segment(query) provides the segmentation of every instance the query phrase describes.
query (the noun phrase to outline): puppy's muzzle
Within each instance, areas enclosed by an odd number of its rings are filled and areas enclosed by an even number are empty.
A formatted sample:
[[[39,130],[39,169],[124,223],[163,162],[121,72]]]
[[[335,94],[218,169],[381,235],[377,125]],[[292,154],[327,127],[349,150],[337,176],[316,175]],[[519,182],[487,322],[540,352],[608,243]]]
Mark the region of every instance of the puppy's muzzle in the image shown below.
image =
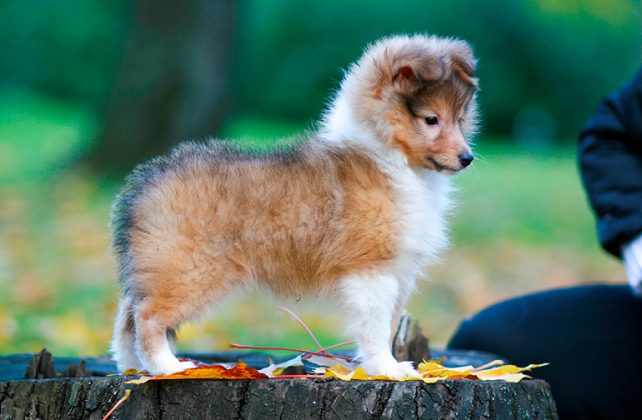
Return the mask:
[[[464,168],[470,165],[472,162],[474,158],[471,152],[463,152],[458,155],[458,158],[461,165]]]

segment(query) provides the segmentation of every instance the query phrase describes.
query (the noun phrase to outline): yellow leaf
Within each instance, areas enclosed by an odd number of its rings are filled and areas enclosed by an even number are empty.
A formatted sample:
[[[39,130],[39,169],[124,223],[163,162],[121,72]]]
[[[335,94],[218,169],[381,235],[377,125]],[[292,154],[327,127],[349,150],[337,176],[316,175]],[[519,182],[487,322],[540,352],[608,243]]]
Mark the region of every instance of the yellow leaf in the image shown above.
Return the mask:
[[[443,377],[447,378],[456,377],[464,377],[468,376],[472,374],[474,369],[471,365],[453,368],[447,368],[437,363],[433,362],[425,362],[425,361],[419,364],[418,370],[420,374],[421,373],[423,377]]]
[[[352,374],[352,379],[355,380],[368,380],[369,378],[368,374],[367,373],[362,367],[359,367],[353,371]]]
[[[445,368],[442,365],[432,361],[425,361],[424,359],[424,361],[420,363],[418,367],[418,371],[421,373],[432,370],[441,369]]]
[[[325,374],[328,377],[335,377],[342,380],[346,381],[357,380],[395,380],[385,376],[381,375],[373,376],[369,376],[365,370],[361,367],[357,367],[355,370],[350,370],[341,365],[337,365],[326,369]]]
[[[549,365],[546,363],[542,364],[531,364],[525,367],[520,367],[513,365],[506,365],[474,372],[475,376],[482,380],[504,380],[510,382],[518,382],[522,379],[529,376],[522,374],[522,372]]]
[[[355,371],[350,371],[352,370],[347,369],[341,365],[337,365],[330,368],[325,369],[325,377],[335,377],[345,381],[351,381]]]
[[[335,365],[337,366],[325,369],[325,377],[334,377],[345,381],[358,380],[378,380],[397,381],[420,380],[424,379],[420,377],[405,377],[401,379],[397,379],[382,375],[369,376],[365,370],[361,366],[353,370],[348,369],[341,365]],[[433,383],[432,381],[426,381],[428,383]]]
[[[502,380],[508,382],[518,382],[525,378],[531,378],[521,372],[539,367],[546,366],[548,364],[532,364],[525,367],[519,367],[512,365],[507,365],[483,370],[475,372],[473,366],[464,366],[451,368],[447,368],[437,363],[424,361],[419,366],[419,371],[422,377],[405,377],[401,379],[395,379],[385,376],[368,376],[365,370],[361,367],[351,370],[339,364],[329,368],[323,369],[319,369],[318,373],[324,372],[326,377],[334,377],[345,381],[358,380],[380,380],[403,381],[420,380],[426,383],[432,384],[443,380],[457,380],[461,379],[482,380]]]
[[[525,367],[520,367],[513,365],[505,365],[493,368],[482,370],[474,373],[478,376],[482,376],[486,377],[497,376],[508,374],[514,374],[519,373],[548,365],[548,362],[543,364],[531,364]]]
[[[145,383],[150,380],[154,378],[150,376],[141,376],[140,378],[133,380],[128,381],[125,383],[130,384],[141,384]]]

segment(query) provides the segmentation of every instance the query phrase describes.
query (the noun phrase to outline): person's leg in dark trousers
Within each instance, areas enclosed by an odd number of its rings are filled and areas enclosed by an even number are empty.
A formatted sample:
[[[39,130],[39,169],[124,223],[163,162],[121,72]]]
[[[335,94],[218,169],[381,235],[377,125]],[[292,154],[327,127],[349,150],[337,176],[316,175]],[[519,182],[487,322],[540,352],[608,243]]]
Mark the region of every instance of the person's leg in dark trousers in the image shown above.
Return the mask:
[[[594,285],[547,291],[516,298],[496,304],[463,321],[448,345],[449,349],[470,349],[493,353],[521,366],[531,363],[551,362],[549,366],[535,370],[533,376],[547,381],[550,385],[561,418],[642,419],[642,300],[634,298],[626,286]]]

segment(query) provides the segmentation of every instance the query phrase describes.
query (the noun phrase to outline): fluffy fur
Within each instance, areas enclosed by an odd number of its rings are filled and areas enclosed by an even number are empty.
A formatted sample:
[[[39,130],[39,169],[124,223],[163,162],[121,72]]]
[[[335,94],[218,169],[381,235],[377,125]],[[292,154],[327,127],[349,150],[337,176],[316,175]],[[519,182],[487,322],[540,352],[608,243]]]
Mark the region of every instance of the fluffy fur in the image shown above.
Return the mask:
[[[300,296],[307,293],[330,295],[343,308],[349,333],[356,337],[366,371],[398,377],[415,373],[410,363],[397,363],[390,351],[391,336],[418,277],[446,245],[444,216],[448,207],[449,175],[466,167],[472,158],[468,143],[476,122],[474,59],[470,47],[463,41],[422,36],[396,36],[373,43],[348,71],[317,132],[270,153],[242,151],[231,142],[182,143],[169,154],[136,167],[115,203],[113,214],[113,245],[124,291],[116,318],[112,350],[120,370],[133,367],[156,373],[176,372],[192,365],[175,359],[170,344],[174,329],[224,298],[231,290],[244,286],[261,285],[279,296]]]

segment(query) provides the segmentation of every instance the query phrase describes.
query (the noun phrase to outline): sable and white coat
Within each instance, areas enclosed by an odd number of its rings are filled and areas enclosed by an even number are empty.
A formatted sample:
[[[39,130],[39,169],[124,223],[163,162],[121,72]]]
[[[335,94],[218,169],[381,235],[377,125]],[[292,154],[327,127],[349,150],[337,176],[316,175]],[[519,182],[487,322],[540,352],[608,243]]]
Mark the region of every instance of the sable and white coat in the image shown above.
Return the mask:
[[[446,245],[445,222],[450,187],[447,176],[464,168],[473,160],[468,142],[476,121],[474,63],[471,48],[463,41],[422,36],[386,38],[368,48],[361,59],[350,68],[317,133],[287,144],[270,153],[241,150],[231,142],[215,140],[204,143],[185,143],[167,155],[136,167],[116,201],[113,214],[114,248],[124,291],[116,321],[112,349],[120,370],[134,367],[156,373],[176,372],[192,366],[187,362],[179,362],[171,352],[169,336],[183,322],[198,316],[236,288],[259,285],[279,295],[299,297],[307,293],[331,295],[344,309],[349,333],[357,339],[363,364],[369,373],[398,377],[415,374],[411,364],[396,362],[390,351],[391,335],[417,279]]]

